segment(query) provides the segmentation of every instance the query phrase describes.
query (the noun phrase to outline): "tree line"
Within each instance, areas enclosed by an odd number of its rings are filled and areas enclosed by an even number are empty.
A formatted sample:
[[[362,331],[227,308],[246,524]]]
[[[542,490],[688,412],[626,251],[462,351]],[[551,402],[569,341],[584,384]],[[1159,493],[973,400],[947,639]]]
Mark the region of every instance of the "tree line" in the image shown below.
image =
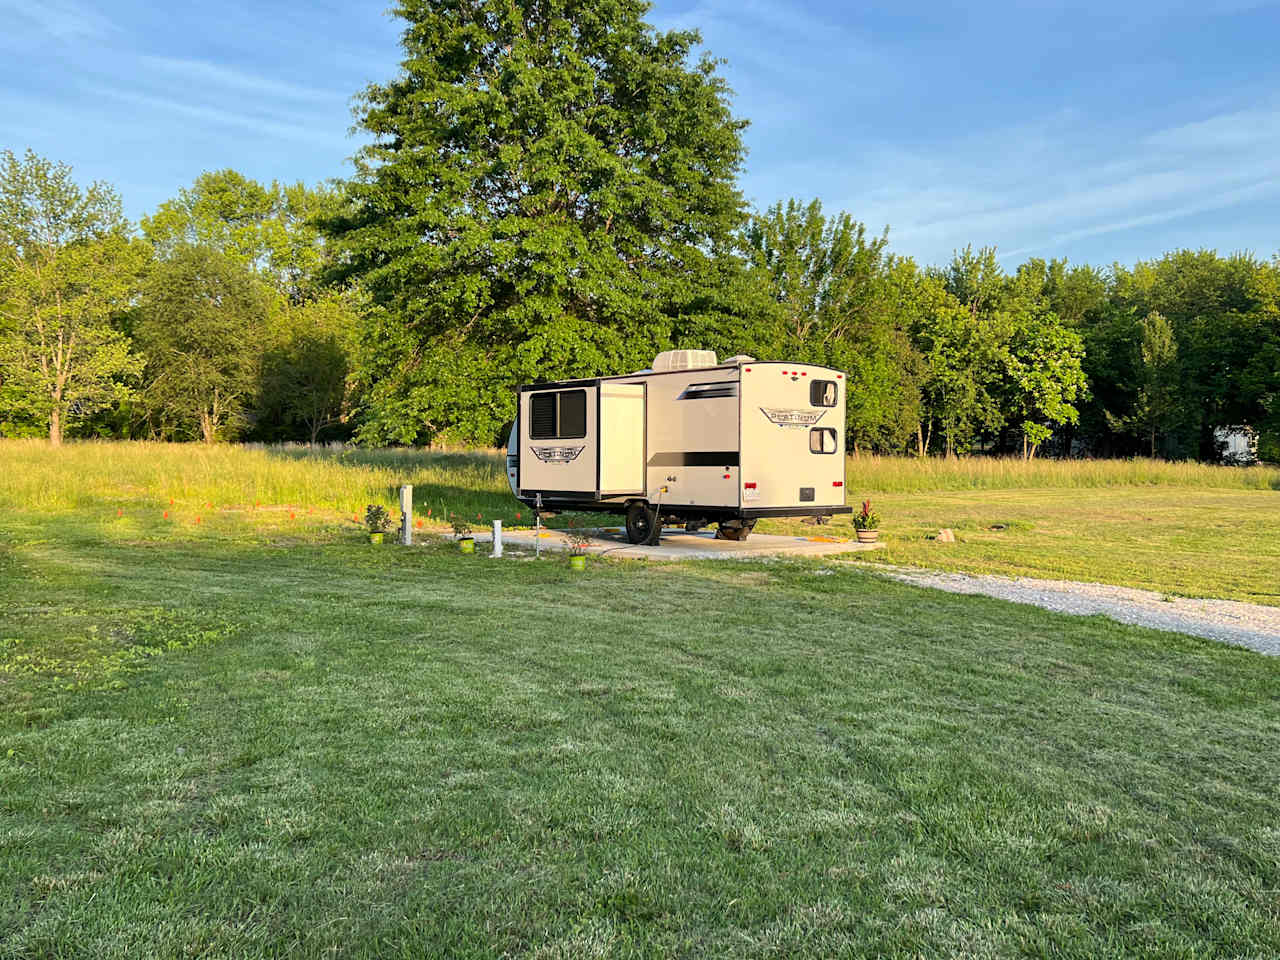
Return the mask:
[[[403,60],[395,77],[360,93],[355,118],[368,137],[348,179],[320,186],[257,182],[232,170],[205,173],[134,226],[109,184],[78,185],[70,168],[30,153],[0,152],[0,434],[205,440],[352,440],[371,444],[500,443],[514,413],[517,383],[642,370],[659,350],[679,347],[828,364],[849,372],[848,439],[854,451],[958,455],[975,451],[1216,459],[1223,427],[1246,427],[1267,459],[1280,459],[1280,260],[1185,250],[1133,265],[1102,268],[1034,258],[1006,271],[991,247],[965,247],[944,265],[921,267],[848,213],[827,214],[818,201],[793,200],[751,211],[737,185],[746,154],[719,62],[702,55],[696,31],[655,31],[640,0],[475,0],[467,4],[403,0]]]

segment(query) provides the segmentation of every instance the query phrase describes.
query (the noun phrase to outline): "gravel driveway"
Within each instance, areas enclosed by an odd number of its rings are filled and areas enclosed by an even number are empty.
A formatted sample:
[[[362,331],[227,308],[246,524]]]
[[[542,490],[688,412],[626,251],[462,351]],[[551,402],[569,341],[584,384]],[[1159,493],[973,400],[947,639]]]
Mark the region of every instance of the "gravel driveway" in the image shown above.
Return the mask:
[[[1091,583],[948,573],[891,567],[884,570],[887,575],[908,583],[963,594],[979,594],[1065,613],[1083,615],[1103,614],[1120,622],[1193,635],[1243,646],[1268,655],[1280,655],[1280,608],[1225,600],[1175,598],[1149,591]]]

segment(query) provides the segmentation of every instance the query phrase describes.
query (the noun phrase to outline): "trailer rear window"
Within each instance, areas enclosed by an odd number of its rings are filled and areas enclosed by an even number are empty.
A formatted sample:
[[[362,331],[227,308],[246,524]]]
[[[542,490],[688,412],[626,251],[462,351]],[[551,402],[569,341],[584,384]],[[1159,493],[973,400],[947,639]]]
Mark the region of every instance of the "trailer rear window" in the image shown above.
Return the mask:
[[[533,394],[530,399],[530,438],[536,440],[582,438],[586,436],[586,390],[550,391]]]
[[[834,381],[824,380],[815,380],[810,382],[810,401],[812,406],[823,407],[833,407],[837,406],[838,390],[837,385]]]
[[[817,454],[836,454],[838,449],[838,439],[836,430],[832,428],[813,428],[810,432],[810,452]]]

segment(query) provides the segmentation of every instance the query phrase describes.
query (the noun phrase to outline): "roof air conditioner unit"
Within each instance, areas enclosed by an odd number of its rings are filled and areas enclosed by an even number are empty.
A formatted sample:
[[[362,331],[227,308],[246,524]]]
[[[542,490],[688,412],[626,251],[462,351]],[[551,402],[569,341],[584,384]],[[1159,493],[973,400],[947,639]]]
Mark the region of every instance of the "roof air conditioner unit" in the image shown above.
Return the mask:
[[[687,370],[708,367],[713,367],[717,365],[717,358],[714,351],[700,350],[674,350],[659,353],[653,363],[653,370],[657,372]]]

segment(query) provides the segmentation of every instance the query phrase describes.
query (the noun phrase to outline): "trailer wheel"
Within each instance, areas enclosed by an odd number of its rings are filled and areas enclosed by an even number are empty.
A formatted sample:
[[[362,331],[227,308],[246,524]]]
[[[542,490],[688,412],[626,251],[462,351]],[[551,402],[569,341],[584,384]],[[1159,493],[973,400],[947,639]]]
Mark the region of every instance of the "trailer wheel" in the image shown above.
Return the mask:
[[[656,512],[646,503],[642,501],[636,501],[628,506],[625,520],[626,530],[629,542],[633,544],[641,544],[648,543],[653,533],[657,521]]]
[[[745,541],[754,527],[756,521],[754,520],[728,521],[719,524],[716,538],[734,541]]]

